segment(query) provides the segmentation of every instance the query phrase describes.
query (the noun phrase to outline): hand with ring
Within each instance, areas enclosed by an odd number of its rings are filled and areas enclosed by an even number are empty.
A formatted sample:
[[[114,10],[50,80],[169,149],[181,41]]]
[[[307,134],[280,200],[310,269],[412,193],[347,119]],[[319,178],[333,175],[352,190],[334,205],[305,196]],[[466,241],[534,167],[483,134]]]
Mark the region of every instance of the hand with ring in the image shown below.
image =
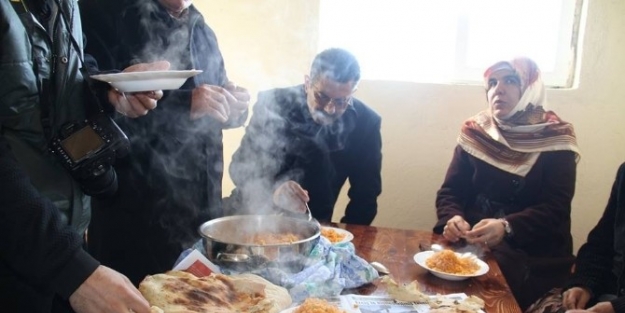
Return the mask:
[[[446,225],[443,229],[443,236],[448,240],[452,242],[456,242],[460,239],[465,237],[466,232],[470,230],[470,225],[461,215],[456,215],[447,221]]]

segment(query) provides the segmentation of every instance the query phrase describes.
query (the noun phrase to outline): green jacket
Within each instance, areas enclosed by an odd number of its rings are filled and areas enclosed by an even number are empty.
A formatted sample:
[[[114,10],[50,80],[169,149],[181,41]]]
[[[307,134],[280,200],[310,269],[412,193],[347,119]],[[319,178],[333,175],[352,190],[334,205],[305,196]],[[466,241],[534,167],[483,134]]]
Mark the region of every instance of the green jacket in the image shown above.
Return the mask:
[[[14,154],[38,190],[52,201],[62,212],[66,221],[80,233],[84,233],[88,225],[90,217],[89,197],[83,194],[79,186],[47,150],[48,142],[44,132],[41,116],[40,90],[44,80],[50,80],[49,115],[50,134],[54,135],[65,122],[77,121],[85,119],[83,99],[84,93],[83,78],[79,70],[82,65],[78,55],[83,51],[76,51],[70,40],[69,31],[82,48],[82,32],[77,0],[62,0],[62,10],[66,15],[66,19],[54,14],[49,26],[45,27],[36,20],[25,8],[19,0],[1,0],[0,5],[0,45],[2,49],[0,56],[0,135],[8,141]]]

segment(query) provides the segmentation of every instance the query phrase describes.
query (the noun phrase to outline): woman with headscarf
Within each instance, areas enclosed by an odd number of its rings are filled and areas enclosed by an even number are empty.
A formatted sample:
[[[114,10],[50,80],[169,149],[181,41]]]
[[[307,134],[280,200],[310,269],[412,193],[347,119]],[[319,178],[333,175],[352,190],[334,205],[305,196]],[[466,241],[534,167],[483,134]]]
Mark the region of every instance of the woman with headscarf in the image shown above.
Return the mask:
[[[491,250],[521,308],[525,309],[535,300],[551,288],[562,284],[568,275],[573,262],[570,211],[575,188],[576,170],[579,152],[572,124],[561,120],[554,112],[546,110],[545,88],[537,65],[529,58],[518,58],[511,61],[498,62],[487,69],[484,74],[489,108],[464,121],[452,161],[443,183],[437,194],[436,204],[438,220],[433,230],[452,242],[465,241],[469,244],[481,246]]]

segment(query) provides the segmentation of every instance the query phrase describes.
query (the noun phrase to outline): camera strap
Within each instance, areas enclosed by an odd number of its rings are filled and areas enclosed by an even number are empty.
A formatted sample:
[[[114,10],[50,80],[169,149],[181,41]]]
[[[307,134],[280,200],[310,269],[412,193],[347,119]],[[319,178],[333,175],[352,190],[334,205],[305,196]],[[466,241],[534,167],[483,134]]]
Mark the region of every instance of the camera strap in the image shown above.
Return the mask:
[[[85,105],[85,113],[87,117],[90,117],[104,112],[104,109],[95,93],[95,88],[93,84],[93,81],[90,77],[82,52],[83,51],[73,35],[69,17],[63,9],[60,0],[54,0],[57,4],[60,15],[63,20],[69,35],[70,40],[76,52],[81,64],[80,71],[84,81],[87,85],[87,89],[84,94],[85,98],[89,97],[89,99],[84,99],[83,101]],[[86,104],[94,102],[96,106]]]
[[[40,76],[40,67],[37,60],[33,60],[33,70],[35,77],[36,86],[39,94],[40,106],[40,117],[43,131],[46,139],[49,140],[52,136],[50,116],[49,112],[51,104],[50,81],[49,79],[42,79]],[[24,0],[10,0],[11,3],[18,16],[29,14],[33,21],[39,23],[38,19],[30,12]],[[32,40],[31,36],[27,36],[32,49],[31,54],[36,56],[34,49],[35,46]],[[34,31],[29,29],[26,31]]]

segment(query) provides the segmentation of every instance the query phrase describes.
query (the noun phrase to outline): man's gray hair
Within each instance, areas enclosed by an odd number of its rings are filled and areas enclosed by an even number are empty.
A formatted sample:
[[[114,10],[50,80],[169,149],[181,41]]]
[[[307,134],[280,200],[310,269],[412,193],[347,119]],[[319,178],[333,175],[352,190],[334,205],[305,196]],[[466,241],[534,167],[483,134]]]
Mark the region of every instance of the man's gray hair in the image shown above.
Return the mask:
[[[346,50],[338,48],[330,48],[319,53],[313,61],[311,68],[310,76],[312,81],[316,81],[320,78],[324,77],[340,83],[357,82],[360,80],[360,66],[354,55]]]

